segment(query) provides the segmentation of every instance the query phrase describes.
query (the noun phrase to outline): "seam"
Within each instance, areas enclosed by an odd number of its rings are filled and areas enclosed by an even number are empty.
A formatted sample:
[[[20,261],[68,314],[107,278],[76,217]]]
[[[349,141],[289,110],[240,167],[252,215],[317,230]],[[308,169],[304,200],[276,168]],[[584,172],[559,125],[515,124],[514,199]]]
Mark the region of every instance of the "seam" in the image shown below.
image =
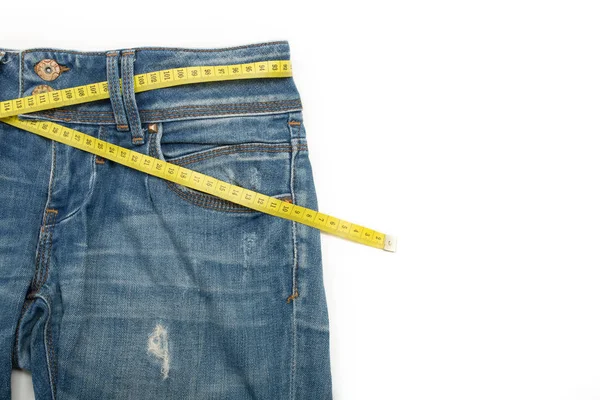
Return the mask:
[[[36,260],[33,277],[31,283],[32,289],[35,293],[39,289],[38,285],[41,279],[41,273],[43,266],[43,259],[45,252],[48,236],[45,228],[48,215],[49,205],[51,201],[55,182],[56,160],[56,149],[55,140],[50,142],[51,146],[51,155],[52,159],[51,168],[48,186],[48,195],[44,210],[44,214],[40,231],[41,235],[36,256]]]
[[[50,379],[52,399],[56,399],[56,382],[55,380],[57,376],[58,368],[54,346],[52,339],[51,328],[52,310],[51,305],[51,301],[43,296],[37,295],[36,297],[40,299],[45,302],[48,310],[48,316],[45,324],[44,331],[44,342],[46,353],[46,358],[48,371]]]
[[[115,84],[113,71],[114,71],[115,58],[113,57],[117,56],[117,53],[107,53],[108,71],[108,77],[107,77],[109,88],[109,94],[113,111],[115,121],[119,127],[122,125],[123,119],[122,119],[119,106],[118,91]]]
[[[230,110],[245,107],[248,109],[260,109],[269,107],[269,105],[278,104],[299,104],[301,103],[299,99],[293,99],[291,100],[284,100],[262,101],[243,103],[222,104],[210,105],[193,105],[185,106],[185,105],[173,108],[152,109],[144,110],[139,110],[140,113],[156,113],[160,114],[171,113],[176,113],[183,109],[219,110]],[[59,113],[79,115],[89,114],[91,116],[99,114],[107,115],[106,117],[113,115],[113,112],[109,111],[90,111],[80,110],[76,111],[61,109],[52,109],[38,112],[37,114],[42,114]]]
[[[292,301],[292,349],[290,375],[290,400],[294,400],[296,393],[296,381],[296,365],[297,343],[297,328],[296,313],[297,301]],[[298,296],[297,287],[297,265],[298,261],[297,254],[296,225],[296,221],[292,221],[292,235],[293,253],[292,276],[292,294],[287,301],[288,303],[296,297]],[[295,152],[291,152],[290,159],[291,166],[290,171],[290,190],[292,197],[292,203],[296,205],[296,199],[294,187],[295,185]],[[288,128],[290,135],[290,142],[293,142],[293,133],[291,128],[288,123]]]
[[[38,291],[46,282],[49,275],[50,267],[51,252],[53,240],[53,233],[57,212],[51,212],[50,215],[52,215],[51,220],[52,221],[47,233],[49,242],[48,251],[44,250],[40,272],[43,267],[44,275],[41,279],[38,286]]]
[[[40,280],[40,273],[41,275],[40,266],[40,261],[45,250],[47,239],[47,235],[44,231],[44,226],[45,228],[48,213],[45,211],[42,223],[41,230],[41,235],[36,256],[34,271],[34,274],[31,285],[33,291],[37,293],[38,287],[38,283]]]
[[[88,188],[87,192],[85,196],[82,200],[78,207],[69,214],[63,216],[59,223],[63,222],[69,219],[78,213],[82,210],[84,206],[88,204],[94,193],[96,186],[96,181],[97,173],[96,164],[93,156],[88,159],[91,164],[91,170]],[[96,136],[90,132],[89,135]],[[98,126],[99,130],[102,126]],[[91,155],[93,153],[87,153]]]
[[[24,71],[23,64],[23,60],[22,51],[19,51],[19,97],[23,97],[22,92],[23,94],[23,69]]]
[[[19,337],[21,324],[25,314],[29,308],[34,302],[26,296],[23,302],[16,328],[15,333],[15,342],[13,346],[12,353],[12,362],[14,366],[18,367],[19,365],[18,351],[20,343]]]
[[[259,108],[266,107],[271,104],[279,104],[296,103],[300,103],[300,99],[291,99],[287,100],[258,101],[246,103],[219,104],[213,105],[197,105],[181,106],[174,108],[168,108],[157,110],[142,110],[140,111],[148,113],[156,111],[161,112],[164,110],[171,110],[176,111],[180,109],[194,109],[198,108],[211,109],[223,109],[234,108],[243,106],[247,106],[250,108]]]
[[[150,116],[142,120],[142,124],[147,123],[153,123],[199,119],[223,117],[231,117],[253,115],[268,115],[286,113],[294,111],[300,111],[300,108],[283,108],[279,109],[253,110],[248,111],[244,109],[241,113],[234,110],[230,112],[209,113],[203,114],[193,114],[169,115],[164,118],[160,115],[154,116],[155,117]],[[114,125],[114,120],[106,119],[97,119],[93,118],[83,119],[75,119],[67,117],[63,117],[50,115],[40,115],[33,113],[20,115],[23,119],[39,119],[52,121],[95,124]]]
[[[261,213],[261,212],[218,197],[210,194],[197,191],[193,191],[182,185],[177,184],[173,182],[159,178],[162,181],[168,185],[166,186],[183,199],[195,205],[209,209],[217,210],[226,212],[241,213]],[[164,156],[159,158],[158,145],[158,136],[154,135],[149,151],[149,155],[165,161]],[[281,199],[279,200],[292,199],[289,195],[285,194],[283,195],[270,196]]]
[[[133,123],[130,118],[132,117],[133,106],[131,102],[128,79],[125,76],[129,74],[129,70],[126,58],[122,56],[121,62],[122,80],[124,101],[127,118],[129,124],[133,129]]]
[[[279,113],[297,111],[301,110],[301,103],[293,103],[295,104],[284,105],[237,108],[233,107],[229,108],[216,108],[189,111],[185,110],[141,110],[141,123],[160,122],[159,119],[170,120],[181,118],[186,118],[237,115],[243,115],[257,113]],[[116,122],[113,112],[105,112],[106,116],[99,116],[102,112],[95,112],[85,116],[85,111],[77,111],[75,112],[57,109],[49,111],[43,111],[35,113],[28,113],[26,118],[34,117],[37,118],[48,118],[66,122],[85,122],[115,124]],[[123,127],[127,128],[129,126],[125,125]]]
[[[113,112],[113,117],[119,129],[128,129],[128,122],[124,112],[124,108],[118,82],[119,82],[118,70],[115,77],[115,69],[118,62],[116,56],[118,56],[118,52],[106,54],[108,58],[107,60],[109,68],[107,79],[109,87],[109,95]]]
[[[240,152],[288,152],[295,149],[294,145],[284,144],[269,145],[265,144],[241,144],[237,145],[230,145],[225,147],[221,147],[217,149],[204,150],[199,155],[198,153],[180,157],[169,160],[169,162],[179,165],[185,165],[212,158],[217,156]],[[302,143],[296,147],[305,147]]]
[[[52,370],[50,374],[51,378],[52,386],[53,397],[57,396],[56,395],[56,383],[55,379],[57,378],[58,369],[57,362],[57,357],[54,349],[54,345],[52,337],[51,315],[51,311],[49,311],[48,320],[46,323],[47,327],[47,334],[48,340],[47,353],[50,352],[46,355],[50,358],[49,363]]]
[[[24,83],[24,55],[25,51],[20,51],[20,61],[19,65],[20,69],[19,91],[19,97],[23,97]]]
[[[183,199],[199,206],[216,210],[235,213],[255,213],[260,214],[261,212],[256,210],[241,206],[236,203],[230,202],[219,198],[213,199],[208,199],[204,201],[199,198],[195,198],[196,193],[189,193],[181,191],[178,187],[171,187],[175,193]],[[291,199],[290,195],[285,194],[285,195],[270,196],[283,201],[287,199]],[[231,203],[231,206],[224,204],[226,203]],[[203,195],[209,195],[211,194],[201,193]],[[234,207],[241,207],[238,209]]]
[[[135,142],[136,140],[143,141],[143,137],[139,135],[138,131],[141,124],[137,107],[134,96],[135,96],[133,85],[133,77],[134,73],[132,61],[130,63],[130,57],[123,57],[121,66],[123,73],[123,84],[124,88],[123,91],[125,96],[127,117],[129,123],[131,127],[131,131],[133,136],[132,140]],[[127,56],[136,53],[132,51],[121,53]]]
[[[176,112],[143,116],[142,123],[153,123],[169,121],[171,120],[209,117],[245,115],[261,115],[259,113],[282,113],[300,110],[295,108],[280,107],[280,108],[249,109],[237,110],[209,110],[205,112]],[[56,120],[64,122],[85,123],[96,123],[115,124],[114,118],[98,118],[76,115],[78,114],[71,114],[68,116],[55,115],[54,113],[39,114],[35,113],[28,113],[26,118],[34,117],[37,119],[47,119]],[[129,128],[126,125],[122,127]]]
[[[133,50],[166,51],[198,52],[220,52],[224,51],[256,47],[262,47],[277,44],[286,44],[288,41],[272,41],[270,42],[255,43],[237,46],[229,47],[198,49],[171,47],[153,47],[149,46],[132,48]],[[30,49],[22,50],[23,53],[38,52],[52,52],[76,54],[87,55],[106,55],[106,51],[77,51],[68,49],[56,48],[32,48]]]

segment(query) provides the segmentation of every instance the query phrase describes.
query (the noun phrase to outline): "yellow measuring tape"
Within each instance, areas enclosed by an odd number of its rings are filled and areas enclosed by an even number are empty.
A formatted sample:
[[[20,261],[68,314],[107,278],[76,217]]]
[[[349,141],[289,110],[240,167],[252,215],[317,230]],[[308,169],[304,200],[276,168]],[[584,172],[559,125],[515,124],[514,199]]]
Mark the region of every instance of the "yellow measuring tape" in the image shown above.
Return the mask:
[[[141,171],[218,197],[261,212],[307,225],[328,233],[363,244],[395,253],[397,243],[393,236],[298,205],[289,203],[215,178],[96,138],[86,134],[50,121],[19,120],[16,115],[110,98],[107,81],[86,85],[63,89],[0,102],[0,121],[16,127],[47,138],[91,153]],[[236,79],[291,77],[291,64],[289,60],[276,60],[234,65],[186,67],[182,68],[162,70],[134,76],[134,91],[138,92],[186,84]]]

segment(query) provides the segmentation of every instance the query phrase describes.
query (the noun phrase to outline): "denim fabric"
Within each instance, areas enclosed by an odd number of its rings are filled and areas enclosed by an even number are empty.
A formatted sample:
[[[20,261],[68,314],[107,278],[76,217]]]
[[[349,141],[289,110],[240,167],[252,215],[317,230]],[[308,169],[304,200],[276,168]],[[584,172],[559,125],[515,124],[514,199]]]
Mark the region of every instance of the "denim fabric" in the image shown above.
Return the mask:
[[[11,368],[31,370],[36,399],[332,399],[328,315],[323,282],[320,233],[317,229],[259,212],[153,176],[0,122],[0,399],[9,399]],[[318,210],[300,98],[293,78],[267,78],[193,84],[132,94],[130,85],[134,74],[186,66],[231,64],[290,58],[287,40],[216,49],[142,47],[94,52],[57,49],[0,50],[0,101],[30,95],[39,84],[59,89],[108,80],[113,87],[121,77],[124,91],[112,90],[110,99],[23,115],[18,118],[51,120],[115,144],[275,197]],[[48,58],[67,68],[54,80],[46,81],[35,72],[35,64]]]

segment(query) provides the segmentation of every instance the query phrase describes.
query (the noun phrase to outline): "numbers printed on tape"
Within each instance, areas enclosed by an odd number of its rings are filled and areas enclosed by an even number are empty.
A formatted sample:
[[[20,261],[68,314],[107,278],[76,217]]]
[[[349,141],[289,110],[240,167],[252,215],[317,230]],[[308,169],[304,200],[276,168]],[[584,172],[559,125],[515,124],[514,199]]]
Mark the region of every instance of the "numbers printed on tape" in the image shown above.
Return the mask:
[[[134,80],[134,92],[139,92],[187,84],[238,79],[269,78],[279,78],[292,76],[292,68],[290,60],[275,60],[233,65],[205,66],[187,67],[170,69],[135,75]],[[55,90],[51,92],[41,93],[21,98],[0,102],[0,119],[11,116],[77,104],[109,98],[108,82],[104,81],[78,87]]]
[[[174,182],[271,215],[298,222],[337,236],[370,246],[394,252],[396,248],[396,241],[394,237],[299,205],[286,202],[218,179],[99,139],[67,127],[48,121],[19,120],[16,115],[109,98],[108,82],[99,82],[93,84],[53,91],[16,99],[0,102],[0,121],[35,134],[69,145],[152,175]],[[265,78],[277,78],[290,77],[292,70],[290,60],[275,60],[244,64],[177,68],[147,73],[134,76],[134,91],[139,92],[185,84],[234,79]]]

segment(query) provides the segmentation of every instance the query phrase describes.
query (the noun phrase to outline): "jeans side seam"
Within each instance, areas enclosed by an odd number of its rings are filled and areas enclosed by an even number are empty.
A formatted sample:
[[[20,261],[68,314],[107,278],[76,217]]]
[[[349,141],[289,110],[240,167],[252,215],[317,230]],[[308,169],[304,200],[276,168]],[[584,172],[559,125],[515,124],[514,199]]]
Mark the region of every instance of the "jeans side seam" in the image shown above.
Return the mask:
[[[290,377],[290,400],[294,399],[296,395],[296,365],[297,341],[296,301],[292,301],[292,343]],[[297,268],[298,264],[296,232],[296,221],[292,221],[292,235],[293,253],[292,276],[292,295],[289,296],[287,300],[288,303],[293,300],[298,296],[297,283]],[[292,198],[292,204],[296,204],[296,198],[294,189],[295,183],[295,158],[296,152],[294,149],[290,155],[290,191]],[[290,144],[293,145],[293,133],[288,122],[288,128],[290,135]],[[291,114],[288,114],[288,118],[291,118]]]
[[[19,64],[19,98],[23,97],[24,83],[24,51],[20,51]]]

